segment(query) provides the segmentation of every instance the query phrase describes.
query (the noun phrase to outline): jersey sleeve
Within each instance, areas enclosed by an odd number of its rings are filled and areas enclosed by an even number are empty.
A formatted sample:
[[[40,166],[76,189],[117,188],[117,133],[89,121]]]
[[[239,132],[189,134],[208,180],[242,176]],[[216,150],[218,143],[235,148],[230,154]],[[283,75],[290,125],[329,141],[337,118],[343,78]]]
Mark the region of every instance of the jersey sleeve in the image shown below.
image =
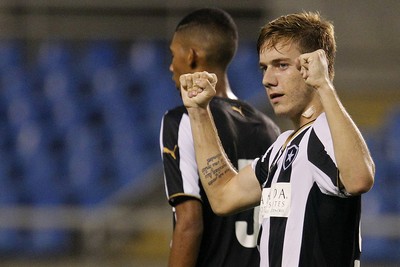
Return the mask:
[[[265,182],[268,176],[269,170],[269,160],[271,153],[271,149],[268,149],[266,153],[261,157],[257,158],[253,161],[251,165],[253,170],[254,171],[261,188]]]
[[[175,206],[177,202],[184,198],[190,197],[202,200],[200,196],[199,176],[197,171],[197,167],[190,125],[188,116],[182,112],[182,114],[171,112],[164,115],[161,126],[160,141],[160,146],[162,154],[163,167],[164,171],[164,179],[167,197],[171,206]]]
[[[325,114],[322,114],[315,122],[309,137],[308,158],[311,165],[311,171],[317,184],[322,192],[329,195],[334,195],[342,197],[346,197],[346,192],[343,191],[339,183],[339,172],[334,154],[333,143],[329,128]]]

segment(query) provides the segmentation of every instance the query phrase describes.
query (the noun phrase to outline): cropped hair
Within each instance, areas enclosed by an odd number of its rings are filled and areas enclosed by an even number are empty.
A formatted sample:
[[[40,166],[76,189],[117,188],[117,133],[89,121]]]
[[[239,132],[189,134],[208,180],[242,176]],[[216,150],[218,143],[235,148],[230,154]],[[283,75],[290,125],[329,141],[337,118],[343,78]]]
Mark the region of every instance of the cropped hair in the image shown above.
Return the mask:
[[[188,34],[188,38],[194,37],[205,50],[206,52],[207,61],[211,64],[216,64],[225,67],[230,63],[236,52],[238,44],[238,32],[237,27],[232,17],[224,10],[216,8],[203,8],[194,11],[183,18],[177,25],[175,32],[184,32]]]
[[[336,44],[334,34],[334,28],[333,24],[325,19],[317,12],[301,12],[303,13],[298,13],[282,16],[268,23],[263,27],[261,29],[257,44],[257,50],[259,55],[263,49],[277,48],[275,47],[279,44],[296,44],[301,53],[308,53],[322,48],[326,54],[328,62],[328,70],[331,81],[334,77],[334,64],[336,52]]]

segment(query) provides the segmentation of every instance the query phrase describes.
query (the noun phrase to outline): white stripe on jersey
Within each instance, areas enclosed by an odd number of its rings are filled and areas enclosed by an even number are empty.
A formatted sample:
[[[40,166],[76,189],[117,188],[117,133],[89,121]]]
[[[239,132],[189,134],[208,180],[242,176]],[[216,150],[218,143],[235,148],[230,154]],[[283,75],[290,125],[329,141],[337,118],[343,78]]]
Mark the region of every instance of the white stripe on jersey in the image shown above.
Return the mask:
[[[183,114],[181,121],[179,125],[178,140],[178,144],[180,155],[180,169],[182,173],[182,177],[186,177],[183,180],[183,190],[185,193],[185,195],[191,195],[197,197],[201,200],[200,193],[199,180],[199,176],[197,170],[197,163],[196,163],[194,147],[191,128],[190,124],[190,120],[187,114]]]

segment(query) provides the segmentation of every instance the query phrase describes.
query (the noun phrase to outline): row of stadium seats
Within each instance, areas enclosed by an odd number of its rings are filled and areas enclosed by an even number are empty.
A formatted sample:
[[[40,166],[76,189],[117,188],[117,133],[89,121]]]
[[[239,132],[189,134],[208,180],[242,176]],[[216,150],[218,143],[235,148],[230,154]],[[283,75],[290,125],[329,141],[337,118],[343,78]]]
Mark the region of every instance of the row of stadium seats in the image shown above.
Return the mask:
[[[158,128],[162,114],[168,106],[178,104],[178,95],[172,88],[168,75],[159,75],[161,68],[168,69],[165,61],[142,56],[154,54],[160,56],[162,50],[160,44],[133,46],[129,52],[134,54],[139,58],[133,58],[129,64],[121,64],[117,56],[118,48],[115,44],[103,41],[88,44],[86,53],[80,62],[65,43],[45,43],[40,45],[35,59],[31,65],[25,57],[28,48],[12,44],[1,46],[0,59],[4,64],[0,70],[0,118],[1,132],[0,157],[5,158],[0,168],[4,175],[0,176],[0,182],[25,189],[17,191],[23,196],[17,198],[17,203],[52,204],[66,203],[87,204],[94,204],[144,171],[152,161],[158,159]],[[144,71],[140,61],[149,66]],[[123,58],[130,58],[127,53]]]
[[[109,41],[96,41],[80,44],[57,41],[40,43],[33,53],[26,44],[16,41],[2,41],[0,45],[0,123],[1,127],[0,157],[7,159],[0,164],[0,171],[4,173],[0,178],[0,182],[9,182],[10,186],[17,181],[23,187],[27,187],[23,202],[32,203],[60,203],[69,202],[81,204],[92,204],[113,191],[117,187],[125,184],[143,171],[153,162],[159,159],[158,140],[160,120],[165,110],[181,103],[178,92],[174,87],[168,68],[168,52],[166,43],[156,42],[137,42],[128,46]],[[239,51],[237,59],[241,64],[233,64],[232,71],[238,82],[248,83],[248,91],[238,91],[240,97],[256,93],[261,87],[258,77],[242,78],[249,70],[257,68],[257,59],[252,46],[246,46]],[[52,184],[49,194],[39,192],[34,186],[42,182],[46,184]],[[51,195],[58,186],[67,192]],[[46,186],[39,189],[46,191]],[[86,189],[89,193],[82,193]]]
[[[161,116],[167,108],[179,104],[179,97],[170,79],[165,44],[154,42],[138,42],[128,46],[109,41],[96,41],[78,44],[69,42],[53,41],[39,43],[35,49],[21,41],[2,41],[0,45],[0,207],[25,205],[42,206],[73,205],[88,207],[94,206],[120,188],[136,179],[159,158],[158,135]],[[24,256],[60,253],[67,253],[72,247],[74,234],[62,229],[44,229],[33,227],[42,219],[33,214],[28,217],[32,222],[32,230],[0,229],[0,255],[10,256],[15,255]]]
[[[163,42],[137,41],[129,44],[105,40],[81,42],[56,41],[45,41],[34,44],[16,40],[2,40],[0,46],[0,207],[24,205],[43,206],[72,205],[91,207],[103,200],[125,185],[133,181],[160,159],[158,136],[162,114],[168,109],[181,104],[179,93],[174,87],[168,67],[170,58],[167,44]],[[62,252],[71,247],[72,234],[64,230],[41,229],[28,231],[15,229],[0,229],[0,255],[20,254],[25,255]],[[245,74],[244,70],[257,69],[256,53],[246,45],[238,54],[239,63],[233,69],[239,79]],[[237,92],[242,96],[256,93],[252,90]],[[256,80],[259,89],[262,85]]]

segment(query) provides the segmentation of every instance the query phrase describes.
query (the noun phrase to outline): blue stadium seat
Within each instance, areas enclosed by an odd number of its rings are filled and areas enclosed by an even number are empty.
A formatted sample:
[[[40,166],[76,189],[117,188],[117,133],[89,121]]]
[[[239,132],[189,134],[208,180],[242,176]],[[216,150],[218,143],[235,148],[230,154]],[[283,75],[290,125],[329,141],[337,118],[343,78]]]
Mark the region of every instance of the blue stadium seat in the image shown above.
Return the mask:
[[[25,242],[24,237],[22,232],[17,229],[7,229],[1,228],[0,231],[0,256],[5,256],[16,255],[20,253],[24,248],[25,246]]]
[[[44,229],[38,229],[32,230],[29,234],[25,239],[25,251],[23,252],[25,256],[44,257],[54,256],[59,255],[65,255],[71,249],[72,245],[72,236],[70,232],[66,230]],[[40,220],[40,218],[33,218],[36,220]],[[36,224],[33,220],[32,224]]]
[[[396,263],[400,262],[400,240],[393,238],[388,237],[384,238],[380,237],[364,237],[362,244],[362,262],[379,262]],[[384,266],[383,264],[378,266]],[[395,266],[393,265],[387,265],[390,266]]]
[[[110,40],[97,40],[88,42],[85,46],[81,59],[78,64],[79,71],[84,81],[89,83],[94,74],[100,69],[107,68],[116,68],[119,62],[117,51],[116,43]]]
[[[66,98],[75,98],[79,97],[79,82],[76,76],[69,71],[61,70],[52,70],[48,72],[43,76],[43,94],[54,104],[60,102]]]
[[[162,109],[164,111],[166,105],[171,106],[178,102],[179,98],[179,94],[172,80],[172,75],[169,71],[170,58],[169,55],[168,46],[162,42],[138,41],[133,43],[129,52],[129,61],[127,64],[128,72],[127,76],[129,80],[128,83],[128,89],[132,91],[128,92],[131,97],[131,101],[142,103],[141,109],[148,109],[148,113],[144,115],[160,117],[159,116]],[[174,103],[170,103],[172,98]]]
[[[14,67],[16,68],[11,68],[1,73],[1,86],[2,90],[1,93],[5,101],[10,101],[13,99],[32,94],[32,90],[30,77],[28,71],[21,67]]]
[[[94,205],[103,198],[114,188],[108,184],[104,176],[105,172],[105,166],[103,163],[103,157],[104,153],[101,149],[101,133],[82,125],[76,125],[70,129],[66,135],[66,162],[67,174],[69,186],[74,199],[79,205]]]
[[[19,203],[19,196],[18,187],[13,184],[10,180],[3,177],[1,177],[0,182],[0,206],[2,207],[6,206],[11,205],[11,206],[16,205]]]
[[[22,43],[22,42],[14,40],[1,40],[0,43],[0,73],[9,69],[19,67],[23,65],[25,60],[24,53],[25,49]]]
[[[105,108],[118,108],[118,106],[122,105],[122,108],[125,108],[124,97],[123,93],[125,92],[125,85],[122,81],[123,78],[118,74],[118,69],[107,68],[103,68],[98,70],[93,74],[91,82],[92,92],[92,99],[96,104],[101,106]]]
[[[53,126],[55,130],[59,131],[62,135],[70,128],[77,124],[82,124],[87,119],[88,113],[87,107],[83,106],[84,105],[79,105],[79,102],[69,98],[65,98],[64,101],[59,102],[52,107],[52,117],[54,124]]]
[[[77,123],[81,123],[88,117],[88,105],[82,101],[79,89],[79,82],[76,77],[76,76],[67,71],[59,70],[50,71],[44,76],[43,87],[43,95],[42,99],[47,103],[49,111],[47,115],[53,124],[53,128],[61,133],[61,134],[66,132],[67,128]]]
[[[146,151],[140,148],[142,140],[137,139],[135,130],[130,127],[125,127],[121,120],[121,124],[115,124],[115,128],[112,132],[111,141],[111,148],[113,152],[113,156],[115,167],[116,174],[118,175],[118,184],[121,185],[125,184],[129,182],[135,178],[135,175],[139,174],[145,167],[146,159]]]
[[[57,164],[52,158],[43,151],[32,159],[30,164],[26,164],[25,177],[26,181],[25,184],[28,197],[32,204],[37,206],[56,205],[66,204],[69,192],[66,181],[61,180],[56,169]]]
[[[0,228],[0,255],[14,255],[23,248],[23,238],[22,234],[20,230],[15,228]],[[17,186],[10,181],[10,179],[6,179],[9,177],[2,177],[7,174],[7,170],[2,161],[1,165],[0,192],[0,208],[12,207],[16,207],[19,203],[20,197],[20,193]]]
[[[153,74],[156,69],[157,72],[161,70],[168,72],[168,68],[169,64],[166,60],[169,54],[168,47],[165,43],[161,42],[151,41],[135,41],[131,46],[129,52],[128,59],[129,57],[128,65],[132,72],[132,75],[142,77],[144,78],[149,77],[154,80],[153,78],[157,76]]]
[[[23,170],[23,187],[26,201],[33,204],[59,204],[63,202],[63,195],[60,188],[63,188],[58,179],[56,159],[51,153],[52,139],[51,133],[43,128],[42,128],[40,124],[31,121],[23,124],[16,132],[16,139],[15,154],[20,166]]]
[[[72,53],[72,48],[67,41],[59,40],[48,40],[42,42],[37,53],[36,64],[35,66],[39,69],[40,73],[44,75],[46,73],[50,71],[59,70],[70,70],[74,65],[74,56]]]
[[[236,55],[232,61],[228,70],[228,73],[231,84],[232,89],[237,96],[242,99],[247,100],[253,96],[265,91],[262,84],[262,76],[259,70],[259,60],[255,44],[251,42],[240,42]]]

